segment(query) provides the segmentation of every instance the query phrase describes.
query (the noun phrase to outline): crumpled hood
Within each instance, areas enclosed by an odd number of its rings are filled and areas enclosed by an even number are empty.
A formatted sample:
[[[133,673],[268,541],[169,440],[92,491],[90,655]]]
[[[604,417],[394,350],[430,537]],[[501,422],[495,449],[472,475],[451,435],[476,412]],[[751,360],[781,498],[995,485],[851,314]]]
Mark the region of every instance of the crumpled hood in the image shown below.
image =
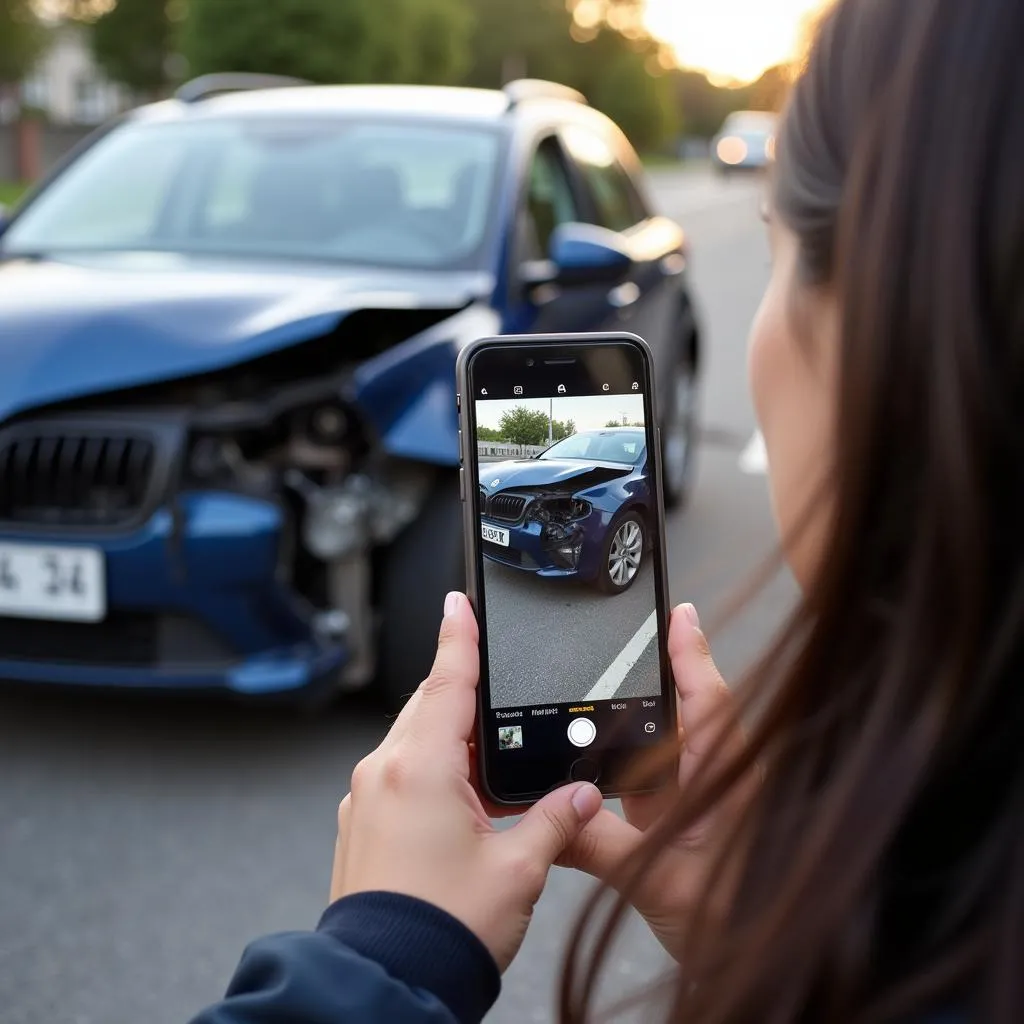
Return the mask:
[[[570,460],[537,460],[508,461],[480,466],[480,483],[484,490],[491,494],[506,490],[523,488],[534,489],[541,488],[574,493],[630,474],[634,471],[634,467],[617,463]]]
[[[0,422],[21,410],[76,397],[222,369],[332,331],[345,316],[359,309],[451,309],[453,314],[487,292],[491,282],[487,274],[398,271],[316,264],[213,260],[161,254],[107,254],[63,260],[7,260],[0,263]]]

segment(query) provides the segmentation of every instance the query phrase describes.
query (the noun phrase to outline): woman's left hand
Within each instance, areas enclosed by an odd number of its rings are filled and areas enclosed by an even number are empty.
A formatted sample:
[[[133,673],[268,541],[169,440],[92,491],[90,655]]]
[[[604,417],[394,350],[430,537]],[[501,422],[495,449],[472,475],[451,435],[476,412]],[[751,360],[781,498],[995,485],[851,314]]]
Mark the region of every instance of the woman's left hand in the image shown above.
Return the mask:
[[[478,627],[467,597],[454,593],[447,599],[434,668],[409,701],[381,745],[355,767],[350,793],[339,807],[339,829],[332,880],[332,901],[361,891],[390,891],[424,899],[453,915],[479,937],[503,971],[516,955],[551,866],[601,808],[601,794],[592,784],[576,784],[556,790],[529,809],[516,825],[501,831],[494,828],[471,780],[471,740],[476,710],[476,690],[479,673]]]

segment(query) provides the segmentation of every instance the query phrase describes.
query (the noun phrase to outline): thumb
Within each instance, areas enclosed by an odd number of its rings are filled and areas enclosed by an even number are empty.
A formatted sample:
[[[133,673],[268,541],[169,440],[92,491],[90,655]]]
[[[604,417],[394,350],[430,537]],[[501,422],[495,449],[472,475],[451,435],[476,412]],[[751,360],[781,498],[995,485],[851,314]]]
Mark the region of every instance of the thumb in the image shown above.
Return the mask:
[[[546,872],[575,839],[583,828],[602,809],[603,797],[598,788],[588,782],[573,786],[565,786],[548,794],[529,809],[520,821],[506,833],[510,842],[517,844],[524,857],[542,864]]]
[[[634,851],[642,839],[641,832],[610,810],[603,810],[583,828],[566,848],[558,862],[560,866],[574,868],[584,872],[604,883],[608,883],[614,874]]]

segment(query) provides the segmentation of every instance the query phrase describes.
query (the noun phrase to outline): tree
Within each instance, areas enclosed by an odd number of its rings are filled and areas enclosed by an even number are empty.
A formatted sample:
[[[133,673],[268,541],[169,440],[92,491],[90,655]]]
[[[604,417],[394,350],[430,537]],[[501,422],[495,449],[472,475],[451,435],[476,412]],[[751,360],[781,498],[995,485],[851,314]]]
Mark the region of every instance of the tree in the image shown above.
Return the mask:
[[[613,29],[605,27],[598,31],[592,40],[583,45],[585,60],[578,73],[577,81],[594,106],[614,120],[626,133],[635,147],[642,151],[656,150],[673,140],[679,132],[680,122],[672,81],[660,64],[661,45],[647,37],[633,41]]]
[[[538,446],[547,443],[549,419],[547,414],[538,410],[532,410],[524,406],[518,406],[503,413],[499,422],[499,430],[503,438],[513,444]]]
[[[93,54],[110,78],[123,84],[135,91],[150,96],[159,96],[167,86],[169,62],[174,50],[176,28],[171,15],[175,8],[165,0],[117,0],[116,5],[98,17],[91,26],[91,39]]]
[[[499,430],[482,426],[478,426],[477,431],[477,440],[494,443],[501,443],[504,439]]]
[[[247,0],[190,0],[181,45],[192,75],[228,70],[292,75],[320,83],[436,83],[460,80],[467,67],[472,20],[463,0],[281,0],[257,4]]]
[[[553,441],[559,441],[571,436],[576,433],[576,426],[573,420],[570,419],[565,421],[553,420],[551,432]]]
[[[42,45],[44,36],[42,28],[33,11],[31,0],[0,0],[0,85],[15,85],[30,72]]]

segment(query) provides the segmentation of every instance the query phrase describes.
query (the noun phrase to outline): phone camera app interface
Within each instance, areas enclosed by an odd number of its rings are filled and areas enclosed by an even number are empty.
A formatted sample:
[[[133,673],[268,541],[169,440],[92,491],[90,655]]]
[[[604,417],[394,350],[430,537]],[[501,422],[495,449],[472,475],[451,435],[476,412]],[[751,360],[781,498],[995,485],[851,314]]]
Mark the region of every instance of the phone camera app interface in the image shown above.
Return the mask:
[[[491,711],[498,751],[529,751],[534,744],[559,744],[580,758],[615,724],[626,724],[631,745],[657,741],[661,684],[655,573],[656,491],[653,478],[654,453],[650,450],[645,423],[645,397],[627,381],[614,386],[596,383],[593,394],[571,394],[565,385],[551,384],[549,394],[534,398],[519,385],[507,387],[504,398],[478,396],[475,403],[479,525],[482,556],[481,588],[485,606]]]

